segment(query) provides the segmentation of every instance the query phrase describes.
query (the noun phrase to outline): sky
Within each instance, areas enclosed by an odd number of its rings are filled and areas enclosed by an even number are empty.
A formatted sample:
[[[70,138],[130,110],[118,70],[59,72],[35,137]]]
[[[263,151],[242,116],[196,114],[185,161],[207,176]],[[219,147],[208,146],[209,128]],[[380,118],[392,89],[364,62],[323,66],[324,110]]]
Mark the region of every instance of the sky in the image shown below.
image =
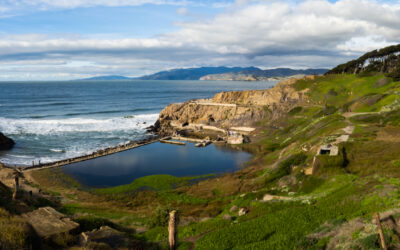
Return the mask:
[[[340,0],[336,1],[320,0],[290,0],[284,1],[262,0],[71,0],[0,0],[0,81],[15,80],[69,80],[104,75],[121,75],[134,77],[169,69],[208,66],[255,66],[264,69],[281,67],[302,68],[330,68],[355,58],[371,50],[400,43],[400,0],[393,1],[363,0]]]

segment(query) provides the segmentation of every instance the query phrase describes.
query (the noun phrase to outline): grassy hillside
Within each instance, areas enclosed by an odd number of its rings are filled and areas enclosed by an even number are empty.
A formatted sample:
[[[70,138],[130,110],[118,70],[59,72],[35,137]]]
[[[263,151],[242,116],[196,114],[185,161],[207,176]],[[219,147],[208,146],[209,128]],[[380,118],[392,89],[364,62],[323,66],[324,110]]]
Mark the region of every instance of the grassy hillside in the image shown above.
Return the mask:
[[[33,177],[41,186],[66,200],[61,210],[79,220],[83,215],[106,220],[119,225],[145,232],[135,234],[140,240],[153,243],[152,248],[166,249],[167,229],[165,225],[165,216],[171,208],[180,210],[181,224],[179,228],[180,249],[321,249],[334,246],[350,249],[370,249],[379,248],[378,232],[375,224],[371,223],[373,213],[386,211],[399,207],[400,200],[400,82],[381,74],[366,76],[344,74],[322,76],[312,80],[301,80],[294,85],[297,90],[306,90],[310,100],[305,105],[294,108],[278,120],[267,120],[260,122],[251,143],[235,146],[240,149],[252,152],[254,157],[247,167],[235,173],[191,182],[191,178],[180,178],[162,175],[146,177],[136,180],[132,184],[108,189],[89,189],[81,186],[57,169],[48,169],[34,172]],[[400,236],[396,227],[385,224],[385,237],[390,247],[395,248],[400,245]],[[336,156],[316,156],[319,146],[329,143],[337,143],[340,153]],[[400,216],[400,210],[389,212],[395,226]],[[247,214],[239,217],[238,212],[239,208],[246,208]]]

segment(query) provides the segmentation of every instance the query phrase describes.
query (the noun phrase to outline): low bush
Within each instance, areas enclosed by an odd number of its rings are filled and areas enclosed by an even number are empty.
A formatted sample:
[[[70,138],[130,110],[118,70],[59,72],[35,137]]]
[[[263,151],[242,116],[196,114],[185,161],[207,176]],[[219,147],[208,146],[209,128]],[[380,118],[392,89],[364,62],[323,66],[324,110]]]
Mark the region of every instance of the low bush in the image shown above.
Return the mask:
[[[292,109],[289,111],[289,115],[294,115],[300,113],[303,109],[303,108],[299,106],[297,107],[296,107]]]
[[[290,174],[292,166],[297,166],[303,164],[307,158],[307,155],[303,153],[300,153],[293,155],[288,158],[285,160],[279,163],[278,168],[274,170],[272,170],[264,182],[269,183],[281,178],[282,177],[287,175]]]
[[[154,211],[148,223],[148,224],[150,228],[159,227],[164,227],[168,225],[169,215],[169,213],[173,210],[171,207],[167,206],[158,206]]]
[[[79,223],[80,226],[80,230],[84,232],[87,231],[91,231],[95,229],[97,229],[103,226],[105,226],[114,227],[114,223],[106,219],[92,216],[83,216],[85,217],[80,217],[76,219],[73,220],[78,223]]]

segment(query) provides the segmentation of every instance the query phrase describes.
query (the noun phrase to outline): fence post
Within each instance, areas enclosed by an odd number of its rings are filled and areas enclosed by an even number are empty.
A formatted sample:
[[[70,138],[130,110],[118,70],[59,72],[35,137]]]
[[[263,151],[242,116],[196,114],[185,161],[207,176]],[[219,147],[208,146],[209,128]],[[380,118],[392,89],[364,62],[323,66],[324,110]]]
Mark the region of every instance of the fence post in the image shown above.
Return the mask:
[[[174,210],[170,212],[169,217],[168,232],[169,230],[169,249],[171,250],[175,250],[177,246],[177,225],[178,215],[176,210]]]
[[[14,190],[13,197],[14,201],[17,197],[19,189],[19,178],[17,173],[15,176],[15,185]]]
[[[380,221],[379,213],[375,213],[374,215],[376,222],[376,223],[378,227],[380,239],[382,249],[387,250],[387,247],[385,241],[383,232],[382,227]]]

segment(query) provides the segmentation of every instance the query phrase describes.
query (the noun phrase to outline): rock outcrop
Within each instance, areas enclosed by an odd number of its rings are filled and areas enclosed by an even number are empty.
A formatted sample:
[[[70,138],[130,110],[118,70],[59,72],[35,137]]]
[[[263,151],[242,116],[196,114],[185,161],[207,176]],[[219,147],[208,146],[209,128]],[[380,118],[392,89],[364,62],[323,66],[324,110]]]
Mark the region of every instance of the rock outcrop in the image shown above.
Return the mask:
[[[59,213],[54,209],[50,207],[42,207],[32,212],[24,214],[21,217],[27,221],[33,228],[38,236],[41,238],[48,238],[54,235],[65,233],[68,233],[75,230],[79,227],[79,224],[71,220],[63,214]]]
[[[250,106],[264,106],[268,107],[271,111],[293,105],[303,100],[305,91],[296,91],[292,86],[298,79],[289,79],[289,80],[278,83],[275,87],[267,90],[256,90],[242,91],[224,92],[216,94],[211,100],[216,103],[232,104],[236,104]]]
[[[213,130],[219,132],[223,132],[228,130],[232,127],[239,127],[243,126],[247,127],[254,126],[259,122],[267,118],[272,119],[279,118],[282,114],[287,112],[295,106],[307,101],[305,93],[308,90],[296,91],[293,86],[297,79],[290,79],[279,83],[273,88],[265,90],[256,90],[242,91],[224,92],[216,94],[212,99],[207,99],[193,100],[185,103],[171,104],[163,109],[154,127],[157,132],[161,134],[170,134],[175,131],[184,129]]]
[[[3,134],[0,131],[0,150],[8,150],[12,148],[14,146],[15,142],[11,139],[7,137]]]

